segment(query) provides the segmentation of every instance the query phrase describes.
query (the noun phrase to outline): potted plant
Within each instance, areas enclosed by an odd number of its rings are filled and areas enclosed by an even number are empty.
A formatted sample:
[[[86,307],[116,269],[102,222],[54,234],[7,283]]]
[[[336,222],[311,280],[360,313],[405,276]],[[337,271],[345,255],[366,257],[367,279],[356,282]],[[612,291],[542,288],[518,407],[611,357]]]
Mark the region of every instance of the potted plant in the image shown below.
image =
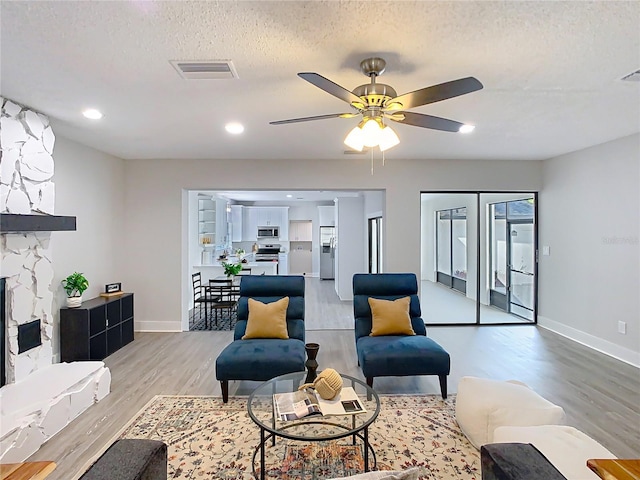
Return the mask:
[[[80,306],[82,302],[82,293],[89,287],[89,283],[82,273],[74,272],[65,279],[62,280],[62,284],[67,296],[67,307],[72,308],[76,308]]]
[[[242,264],[240,263],[231,263],[223,262],[222,265],[224,269],[224,272],[227,277],[231,277],[236,275],[240,272],[242,268]]]

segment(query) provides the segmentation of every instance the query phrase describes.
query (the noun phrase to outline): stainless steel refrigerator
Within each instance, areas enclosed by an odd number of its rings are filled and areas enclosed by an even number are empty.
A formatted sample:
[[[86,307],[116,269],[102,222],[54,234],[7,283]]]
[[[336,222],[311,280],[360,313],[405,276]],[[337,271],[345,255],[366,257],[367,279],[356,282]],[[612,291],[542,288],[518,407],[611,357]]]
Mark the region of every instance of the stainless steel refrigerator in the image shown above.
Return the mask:
[[[321,249],[320,254],[320,279],[327,280],[334,279],[335,275],[334,271],[335,265],[335,227],[331,226],[320,226],[320,245]]]

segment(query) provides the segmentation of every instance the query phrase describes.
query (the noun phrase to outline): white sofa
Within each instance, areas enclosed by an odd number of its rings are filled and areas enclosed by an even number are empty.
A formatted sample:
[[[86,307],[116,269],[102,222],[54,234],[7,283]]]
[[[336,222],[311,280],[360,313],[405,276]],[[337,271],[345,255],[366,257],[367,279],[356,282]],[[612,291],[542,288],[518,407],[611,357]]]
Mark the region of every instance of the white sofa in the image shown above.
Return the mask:
[[[501,381],[467,376],[462,377],[458,385],[458,392],[456,398],[456,419],[462,431],[472,444],[478,449],[485,444],[494,442],[494,430],[501,426],[526,426],[556,424],[562,424],[566,418],[563,408],[553,404],[539,395],[523,383],[515,381]]]
[[[533,445],[569,480],[597,480],[598,476],[587,467],[586,461],[593,458],[604,459],[616,458],[612,453],[587,435],[573,427],[561,425],[543,425],[526,427],[506,426],[498,427],[494,432],[494,443],[529,443]]]
[[[464,377],[460,380],[456,402],[456,419],[462,431],[472,444],[477,448],[490,443],[519,443],[532,444],[569,480],[597,480],[598,476],[586,467],[586,461],[591,458],[616,458],[613,454],[593,439],[573,427],[563,425],[565,418],[564,410],[545,399],[521,382],[515,381],[502,381],[473,377]]]

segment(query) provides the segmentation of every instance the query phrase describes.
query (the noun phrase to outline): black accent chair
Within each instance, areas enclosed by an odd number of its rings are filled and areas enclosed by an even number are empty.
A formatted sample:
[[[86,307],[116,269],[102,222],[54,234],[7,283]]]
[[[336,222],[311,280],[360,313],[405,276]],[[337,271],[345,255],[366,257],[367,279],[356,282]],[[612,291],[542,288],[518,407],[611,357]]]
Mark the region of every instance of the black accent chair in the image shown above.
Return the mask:
[[[216,378],[221,384],[223,402],[228,403],[228,381],[235,380],[266,381],[277,376],[295,372],[304,371],[305,355],[304,297],[305,283],[303,276],[253,276],[243,276],[240,286],[240,297],[237,308],[237,321],[234,332],[234,341],[223,350],[216,360]],[[290,297],[286,315],[288,339],[241,339],[246,330],[248,316],[248,299],[252,298],[264,303],[274,302],[286,296]]]
[[[237,305],[236,289],[233,285],[233,280],[230,278],[226,279],[210,279],[208,287],[206,289],[208,296],[217,299],[208,304],[210,304],[216,327],[218,324],[218,319],[220,315],[225,315],[228,317],[230,325],[232,325],[233,314],[235,313]],[[207,327],[208,325],[208,318],[207,320]]]
[[[447,377],[450,372],[450,356],[439,344],[426,336],[426,329],[422,318],[416,276],[412,273],[385,273],[381,274],[354,274],[353,282],[356,350],[359,362],[368,385],[372,387],[374,377],[393,376],[438,375],[442,397],[447,398]],[[372,318],[371,309],[368,301],[370,297],[387,300],[393,300],[410,296],[410,313],[412,327],[416,335],[400,335],[370,336],[372,329]]]
[[[208,305],[209,305],[220,300],[220,296],[213,296],[209,293],[207,293],[205,286],[202,284],[201,275],[200,271],[192,274],[193,304],[193,308],[192,319],[193,323],[202,318],[202,308],[204,304],[205,322],[208,322]],[[196,308],[198,308],[198,316],[196,319]]]

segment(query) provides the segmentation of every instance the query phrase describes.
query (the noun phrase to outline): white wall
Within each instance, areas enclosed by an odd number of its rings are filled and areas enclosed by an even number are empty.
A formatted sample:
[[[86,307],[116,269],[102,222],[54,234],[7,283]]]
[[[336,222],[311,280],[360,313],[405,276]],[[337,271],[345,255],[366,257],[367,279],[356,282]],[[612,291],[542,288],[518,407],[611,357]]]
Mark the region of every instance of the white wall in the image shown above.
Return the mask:
[[[352,278],[355,273],[363,273],[367,272],[366,263],[366,222],[364,212],[364,197],[343,197],[336,200],[336,235],[337,241],[335,261],[335,288],[340,300],[345,301],[353,300]]]
[[[187,248],[183,248],[186,227],[182,226],[182,215],[187,213],[187,205],[182,203],[182,189],[215,190],[272,189],[343,190],[385,190],[385,271],[420,273],[420,191],[437,189],[538,190],[541,186],[541,162],[475,161],[413,161],[393,160],[388,158],[385,166],[377,169],[372,177],[367,160],[331,160],[320,162],[276,160],[272,161],[246,160],[221,161],[209,160],[140,160],[126,162],[126,184],[127,208],[124,215],[127,234],[126,245],[122,252],[127,269],[123,276],[127,288],[136,293],[136,328],[160,330],[179,330],[181,316],[186,315],[190,288]],[[163,243],[145,241],[150,231],[162,231]]]
[[[550,256],[541,256],[539,266],[539,324],[634,364],[640,366],[640,249],[639,245],[640,177],[640,135],[634,135],[543,162],[543,189],[540,195],[540,246],[550,246]],[[617,333],[618,321],[626,322],[627,335]]]
[[[74,271],[82,272],[89,281],[89,288],[83,295],[84,300],[95,297],[104,291],[104,284],[122,282],[123,290],[135,292],[135,287],[125,279],[124,271],[127,231],[123,228],[125,211],[136,207],[125,199],[124,179],[125,173],[124,161],[69,140],[57,135],[54,152],[56,195],[55,211],[57,215],[77,216],[77,232],[53,232],[51,238],[54,273],[54,314],[55,318],[54,341],[54,354],[59,354],[59,307],[64,304],[65,296],[60,281]],[[149,226],[141,242],[151,244],[161,232]],[[139,297],[135,296],[135,307],[137,315]]]

